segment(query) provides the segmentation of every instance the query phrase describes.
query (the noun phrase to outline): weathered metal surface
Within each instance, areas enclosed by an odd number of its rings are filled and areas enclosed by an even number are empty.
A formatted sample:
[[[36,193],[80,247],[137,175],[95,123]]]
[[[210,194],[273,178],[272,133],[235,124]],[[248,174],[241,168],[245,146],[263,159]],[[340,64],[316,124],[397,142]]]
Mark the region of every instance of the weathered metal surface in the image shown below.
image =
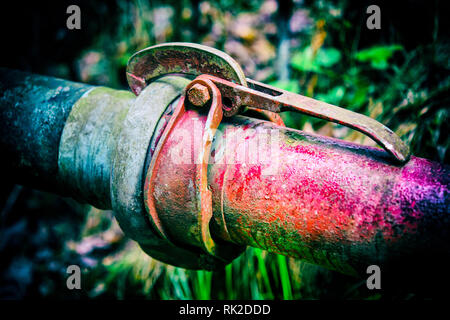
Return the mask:
[[[145,173],[170,119],[165,109],[178,103],[177,98],[189,81],[178,77],[162,78],[152,83],[133,101],[131,95],[103,88],[78,85],[60,80],[5,70],[0,71],[2,136],[0,142],[5,153],[3,159],[23,183],[69,195],[107,207],[111,205],[125,233],[137,241],[148,254],[168,263],[188,268],[213,269],[226,263],[203,251],[197,238],[199,226],[205,227],[202,204],[211,204],[213,218],[209,222],[210,237],[220,248],[231,249],[227,257],[232,258],[248,245],[299,258],[349,274],[364,274],[368,265],[378,264],[384,272],[412,269],[422,273],[424,267],[445,270],[450,259],[450,231],[449,204],[450,167],[413,156],[405,165],[396,164],[381,150],[281,127],[272,123],[240,116],[224,119],[212,139],[205,128],[213,129],[217,123],[208,119],[208,108],[187,109],[177,120],[161,146],[154,178],[154,205],[169,240],[158,235],[145,210],[143,194]],[[198,191],[210,193],[212,202],[197,198]],[[88,172],[92,172],[92,182],[103,186],[88,186]],[[111,193],[111,203],[99,198],[106,195],[108,189]],[[68,165],[75,167],[58,169],[58,151],[61,167]],[[211,143],[210,152],[204,145]],[[74,149],[72,158],[69,143]],[[67,118],[67,129],[62,127]],[[205,176],[209,185],[205,189]]]
[[[325,137],[306,134],[300,131],[280,127],[268,122],[238,116],[224,120],[219,128],[222,133],[216,136],[211,148],[208,171],[209,187],[212,193],[214,217],[210,225],[213,238],[227,240],[237,244],[254,246],[293,257],[297,257],[348,274],[364,274],[368,265],[377,264],[384,270],[414,268],[420,264],[409,265],[417,259],[436,256],[449,258],[450,222],[448,210],[450,206],[448,195],[450,185],[449,168],[427,160],[414,157],[404,166],[392,164],[389,157],[381,150]],[[179,243],[184,243],[187,234],[186,225],[195,225],[185,217],[194,216],[199,204],[195,202],[197,160],[201,150],[201,143],[198,139],[206,122],[206,115],[188,109],[177,123],[161,151],[159,167],[155,177],[155,208],[164,215],[160,216],[169,237]]]
[[[191,103],[195,106],[199,107],[203,106],[211,99],[208,88],[207,87],[200,84],[195,84],[188,90],[187,91],[187,95],[190,103]]]
[[[341,124],[366,134],[378,143],[398,161],[404,163],[409,159],[410,155],[409,147],[393,132],[382,124],[371,118],[340,107],[273,87],[250,79],[246,79],[238,63],[225,53],[210,47],[191,43],[166,43],[147,48],[135,54],[128,63],[127,74],[129,85],[137,95],[151,81],[162,75],[178,73],[185,75],[198,76],[208,76],[218,86],[227,102],[224,103],[224,115],[230,117],[242,111],[242,107],[251,107],[257,111],[264,110],[268,112],[278,113],[282,111],[294,111]],[[189,95],[189,99],[195,104],[203,105],[196,93],[200,90],[194,90]]]
[[[0,144],[2,148],[2,169],[18,183],[26,184],[38,188],[55,192],[64,193],[63,185],[58,180],[58,151],[59,143],[65,122],[75,102],[86,92],[92,88],[91,86],[54,78],[36,75],[18,71],[0,68]]]
[[[101,209],[111,208],[111,196],[110,183],[112,162],[123,121],[135,99],[135,96],[131,92],[111,89],[103,87],[96,87],[85,94],[74,105],[64,127],[60,142],[59,155],[58,159],[59,173],[62,183],[68,187],[73,198],[79,201],[89,203]]]
[[[259,117],[260,116],[264,117],[261,119],[270,121],[280,126],[285,126],[284,122],[280,115],[276,113],[261,109],[255,108],[250,108],[248,109],[253,110],[259,113]]]
[[[147,168],[144,185],[144,199],[145,207],[150,216],[150,219],[159,235],[161,237],[170,241],[166,231],[161,221],[158,213],[155,207],[154,199],[157,195],[155,192],[155,185],[154,178],[158,169],[161,164],[160,157],[161,151],[164,147],[167,140],[175,126],[178,120],[182,117],[185,112],[185,97],[183,94],[180,98],[174,111],[163,132],[155,149],[151,155],[151,161],[149,167]]]
[[[212,238],[209,227],[212,216],[212,196],[207,183],[207,173],[210,150],[215,131],[221,122],[223,115],[220,91],[210,80],[199,77],[186,87],[185,92],[189,92],[193,87],[200,85],[208,90],[208,95],[212,97],[211,103],[202,137],[202,144],[194,174],[193,186],[195,190],[191,202],[196,204],[196,210],[186,212],[182,217],[178,217],[183,229],[174,230],[173,226],[164,224],[168,211],[156,209],[155,202],[165,197],[165,194],[159,194],[159,186],[155,179],[161,166],[168,168],[172,164],[162,161],[161,156],[169,137],[173,134],[173,130],[186,112],[186,95],[181,97],[164,131],[152,156],[151,162],[147,170],[144,187],[144,200],[146,209],[150,216],[151,221],[161,237],[172,243],[179,241],[193,248],[198,248],[211,255],[227,262],[231,261],[243,251],[245,247],[222,243],[216,243]],[[181,235],[173,241],[167,230]]]
[[[129,92],[77,84],[62,80],[2,69],[0,73],[2,134],[0,142],[5,154],[1,160],[13,181],[74,198],[105,209],[113,209],[120,224],[127,235],[136,240],[147,253],[159,260],[182,267],[208,270],[223,266],[225,262],[199,250],[182,248],[160,238],[152,227],[145,211],[143,200],[143,175],[146,164],[150,142],[153,134],[158,134],[158,123],[163,112],[182,92],[189,80],[178,77],[164,77],[153,83],[146,92],[137,98]]]
[[[197,230],[196,235],[197,240],[201,245],[204,250],[216,256],[220,256],[219,249],[217,245],[212,238],[209,225],[212,218],[212,196],[211,192],[208,188],[208,165],[210,156],[211,146],[216,131],[223,117],[222,101],[221,94],[218,88],[208,79],[200,76],[188,85],[187,90],[198,84],[202,85],[209,89],[212,97],[210,106],[206,121],[202,138],[202,144],[200,152],[198,156],[195,184],[196,191],[197,211]]]
[[[203,74],[216,76],[247,87],[247,80],[254,82],[253,80],[246,79],[244,73],[239,65],[231,56],[217,49],[194,43],[174,42],[156,45],[142,50],[133,55],[128,62],[127,67],[127,79],[130,87],[137,96],[148,84],[162,76],[173,74],[180,75],[192,79]],[[272,121],[283,124],[283,122],[280,116],[269,111],[256,108],[251,108]],[[231,116],[235,114],[240,110],[236,107],[230,106],[223,111],[226,116]]]
[[[175,42],[177,43],[166,43],[150,47],[142,50],[133,55],[130,59],[127,66],[127,77],[129,85],[133,92],[137,95],[153,80],[163,75],[174,74],[182,74],[194,78],[199,75],[204,74],[211,74],[246,86],[246,78],[240,66],[235,60],[225,53],[216,49],[207,46],[191,43]]]
[[[158,79],[145,88],[136,99],[125,118],[118,140],[112,169],[111,186],[112,206],[119,224],[126,234],[138,242],[142,249],[154,258],[176,266],[193,269],[213,269],[226,264],[223,260],[214,257],[197,248],[186,248],[175,244],[160,236],[152,224],[149,215],[145,212],[143,193],[145,163],[151,155],[149,148],[150,142],[158,122],[166,109],[182,92],[189,81],[183,78],[174,76],[169,76]]]

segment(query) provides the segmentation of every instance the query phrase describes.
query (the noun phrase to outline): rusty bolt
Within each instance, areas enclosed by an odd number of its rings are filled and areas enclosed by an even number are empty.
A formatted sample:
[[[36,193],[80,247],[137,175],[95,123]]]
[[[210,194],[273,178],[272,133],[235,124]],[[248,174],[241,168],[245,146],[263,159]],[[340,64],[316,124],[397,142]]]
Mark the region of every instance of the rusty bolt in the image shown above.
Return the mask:
[[[200,107],[204,105],[210,100],[210,96],[208,88],[205,86],[199,83],[195,84],[189,89],[188,94],[188,98],[190,102],[194,105],[198,107]]]

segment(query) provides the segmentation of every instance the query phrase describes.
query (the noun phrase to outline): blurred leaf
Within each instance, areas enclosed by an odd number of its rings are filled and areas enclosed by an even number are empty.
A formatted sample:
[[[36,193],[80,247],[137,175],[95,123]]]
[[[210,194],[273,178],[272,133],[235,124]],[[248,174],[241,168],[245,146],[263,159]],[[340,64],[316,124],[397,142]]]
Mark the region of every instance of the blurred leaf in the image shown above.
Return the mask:
[[[351,106],[353,110],[353,108],[357,108],[366,103],[370,87],[369,85],[358,85],[356,90],[353,95],[352,99],[349,102],[349,107]]]
[[[316,60],[319,65],[327,68],[332,66],[339,62],[341,58],[341,52],[334,48],[323,48],[318,51],[316,56]]]
[[[333,48],[320,48],[315,55],[311,46],[309,46],[304,49],[294,54],[291,60],[291,64],[294,69],[301,71],[307,71],[320,73],[323,71],[322,68],[328,68],[334,65],[341,60],[341,53],[337,49]]]
[[[291,60],[291,64],[294,69],[301,71],[305,71],[320,72],[320,65],[315,61],[312,48],[309,46],[305,48],[305,49],[294,54]]]
[[[132,54],[127,52],[120,56],[117,60],[117,64],[122,67],[126,67],[129,59],[130,58]]]
[[[372,67],[376,69],[387,69],[388,65],[387,61],[391,58],[395,51],[402,50],[404,48],[400,45],[390,45],[388,46],[374,46],[370,48],[364,49],[356,53],[355,56],[356,60],[363,62],[370,62]]]

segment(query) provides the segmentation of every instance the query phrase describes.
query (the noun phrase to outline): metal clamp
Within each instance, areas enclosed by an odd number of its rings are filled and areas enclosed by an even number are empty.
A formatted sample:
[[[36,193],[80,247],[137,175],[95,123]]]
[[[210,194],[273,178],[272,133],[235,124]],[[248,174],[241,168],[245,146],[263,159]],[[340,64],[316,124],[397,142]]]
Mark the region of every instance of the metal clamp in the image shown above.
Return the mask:
[[[226,259],[228,249],[213,240],[209,228],[212,215],[212,195],[208,188],[207,169],[214,134],[224,116],[229,117],[243,112],[244,108],[249,108],[262,113],[277,124],[284,125],[278,113],[285,111],[294,111],[341,124],[366,134],[377,142],[398,161],[402,163],[406,162],[410,156],[409,149],[396,134],[379,122],[363,115],[307,97],[281,90],[250,79],[246,79],[239,65],[231,57],[215,49],[200,45],[185,43],[170,43],[151,47],[137,53],[130,59],[127,69],[127,76],[129,84],[135,94],[139,94],[146,85],[164,75],[180,73],[191,78],[196,77],[186,88],[156,147],[148,169],[144,189],[144,202],[151,221],[160,237],[170,242],[169,236],[155,206],[155,181],[159,165],[161,152],[173,130],[186,111],[186,98],[193,106],[200,107],[209,103],[210,107],[206,122],[199,159],[195,174],[196,214],[194,225],[190,226],[195,232],[189,239],[188,244],[197,246],[213,256]]]
[[[361,132],[373,139],[398,161],[404,163],[409,160],[410,154],[409,147],[391,130],[377,121],[364,115],[314,99],[275,88],[265,84],[246,78],[236,61],[221,51],[205,46],[189,43],[167,43],[145,49],[135,54],[130,60],[127,70],[128,81],[133,91],[138,94],[149,82],[162,75],[181,73],[190,77],[208,74],[210,78],[222,93],[224,99],[231,101],[231,105],[224,109],[224,116],[232,116],[242,111],[242,107],[249,107],[259,111],[277,113],[285,111],[294,111],[341,124]]]
[[[200,85],[208,90],[211,97],[211,106],[209,110],[205,127],[200,154],[195,177],[195,185],[197,205],[197,226],[194,227],[199,231],[196,240],[197,244],[207,252],[214,256],[220,256],[217,246],[212,237],[209,228],[209,224],[212,217],[212,197],[211,192],[208,188],[207,171],[211,146],[215,133],[223,117],[222,103],[221,94],[219,90],[207,76],[200,76],[193,81],[186,87],[186,93],[195,85]],[[160,163],[160,151],[164,148],[166,141],[173,129],[186,111],[185,103],[187,95],[183,95],[180,100],[163,134],[153,155],[148,171],[149,175],[145,182],[144,191],[145,189],[144,198],[146,207],[161,237],[170,240],[158,215],[154,201],[154,183],[157,167]]]

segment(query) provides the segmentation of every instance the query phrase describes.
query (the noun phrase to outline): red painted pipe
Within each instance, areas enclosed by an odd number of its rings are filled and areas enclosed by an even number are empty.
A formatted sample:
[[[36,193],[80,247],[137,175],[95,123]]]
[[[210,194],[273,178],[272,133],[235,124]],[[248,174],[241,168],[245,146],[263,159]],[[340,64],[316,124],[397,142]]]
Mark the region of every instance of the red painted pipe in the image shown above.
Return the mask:
[[[101,207],[114,209],[116,216],[124,231],[154,257],[182,267],[212,269],[230,261],[249,245],[300,258],[350,274],[364,274],[369,265],[378,264],[382,271],[397,270],[397,274],[413,271],[414,279],[437,275],[439,283],[448,278],[450,256],[449,177],[449,166],[414,157],[403,166],[389,162],[393,159],[380,149],[366,147],[329,138],[312,135],[278,126],[272,123],[239,116],[224,119],[212,143],[208,169],[208,186],[212,193],[213,218],[209,225],[212,237],[224,251],[213,257],[198,246],[198,209],[210,203],[199,203],[196,194],[198,166],[194,161],[199,155],[208,108],[188,111],[176,124],[162,150],[160,162],[155,173],[154,192],[146,195],[154,197],[156,210],[171,243],[157,235],[145,213],[142,191],[147,150],[154,151],[169,116],[164,113],[159,123],[160,114],[169,105],[177,105],[175,99],[189,81],[174,77],[167,77],[151,83],[136,100],[130,93],[104,88],[94,88],[61,80],[2,69],[0,73],[0,118],[3,125],[0,140],[4,153],[1,163],[18,181],[58,192]]]
[[[239,245],[248,245],[294,257],[303,258],[314,263],[349,274],[364,274],[368,265],[377,264],[384,270],[406,268],[409,264],[426,259],[449,259],[450,217],[448,213],[449,167],[424,159],[413,157],[404,165],[394,164],[383,150],[281,127],[269,122],[239,116],[223,120],[212,146],[208,177],[209,187],[212,191],[214,216],[210,225],[212,234],[216,241],[232,242]],[[168,236],[173,242],[186,246],[194,246],[193,235],[197,231],[188,228],[196,223],[186,221],[186,217],[194,217],[198,205],[195,200],[195,174],[197,166],[194,162],[198,158],[206,115],[192,110],[186,113],[174,129],[161,152],[161,163],[155,175],[155,205],[162,223],[167,226]]]

